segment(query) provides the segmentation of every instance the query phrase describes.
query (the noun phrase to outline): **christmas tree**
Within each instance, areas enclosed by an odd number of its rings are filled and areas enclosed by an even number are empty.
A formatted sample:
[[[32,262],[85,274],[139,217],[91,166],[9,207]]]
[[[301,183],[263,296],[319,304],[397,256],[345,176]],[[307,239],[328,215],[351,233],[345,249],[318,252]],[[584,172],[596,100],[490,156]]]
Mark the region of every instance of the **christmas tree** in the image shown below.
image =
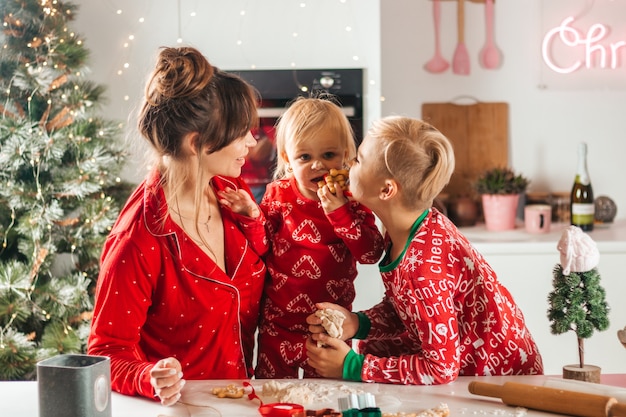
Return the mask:
[[[609,309],[604,288],[600,285],[600,275],[597,268],[599,253],[592,239],[576,226],[571,226],[564,231],[557,247],[561,253],[561,263],[556,265],[553,270],[553,290],[548,297],[549,305],[548,318],[551,322],[551,333],[560,334],[570,331],[576,332],[577,337],[580,369],[584,367],[584,339],[590,338],[595,330],[602,331],[609,327],[609,321],[608,317]]]
[[[88,52],[81,38],[68,25],[76,16],[77,7],[69,2],[42,0],[0,0],[3,28],[0,53],[0,373],[0,380],[33,379],[38,360],[61,353],[85,352],[99,258],[104,240],[118,214],[121,199],[125,198],[128,186],[117,177],[127,156],[120,139],[121,125],[95,115],[104,99],[104,88],[86,79]]]

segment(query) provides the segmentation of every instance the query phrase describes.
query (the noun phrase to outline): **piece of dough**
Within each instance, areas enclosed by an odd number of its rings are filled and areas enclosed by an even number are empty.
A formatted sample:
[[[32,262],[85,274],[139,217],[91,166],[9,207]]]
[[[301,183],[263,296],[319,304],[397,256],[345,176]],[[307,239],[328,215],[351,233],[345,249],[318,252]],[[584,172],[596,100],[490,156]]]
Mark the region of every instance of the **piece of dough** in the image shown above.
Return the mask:
[[[340,310],[328,309],[317,310],[315,313],[316,316],[320,317],[322,321],[322,325],[326,331],[328,335],[334,338],[341,338],[343,334],[343,323],[346,317]],[[318,342],[319,347],[323,346],[322,342]]]

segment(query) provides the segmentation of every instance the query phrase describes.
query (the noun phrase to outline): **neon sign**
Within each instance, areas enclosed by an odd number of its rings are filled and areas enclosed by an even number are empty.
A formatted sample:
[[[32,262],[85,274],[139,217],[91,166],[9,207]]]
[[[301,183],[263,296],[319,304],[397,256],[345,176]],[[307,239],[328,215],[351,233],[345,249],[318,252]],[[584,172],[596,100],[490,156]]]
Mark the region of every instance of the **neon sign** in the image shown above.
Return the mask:
[[[560,25],[549,30],[543,38],[542,47],[542,57],[545,64],[556,73],[566,74],[574,72],[583,67],[589,69],[593,67],[594,57],[600,69],[616,69],[619,65],[619,51],[622,49],[626,51],[626,41],[622,40],[615,42],[601,43],[607,36],[610,28],[604,24],[596,23],[590,26],[585,34],[571,25],[575,18],[570,16],[564,19]],[[584,49],[584,59],[573,58],[566,64],[557,63],[552,53],[553,49],[557,47]]]

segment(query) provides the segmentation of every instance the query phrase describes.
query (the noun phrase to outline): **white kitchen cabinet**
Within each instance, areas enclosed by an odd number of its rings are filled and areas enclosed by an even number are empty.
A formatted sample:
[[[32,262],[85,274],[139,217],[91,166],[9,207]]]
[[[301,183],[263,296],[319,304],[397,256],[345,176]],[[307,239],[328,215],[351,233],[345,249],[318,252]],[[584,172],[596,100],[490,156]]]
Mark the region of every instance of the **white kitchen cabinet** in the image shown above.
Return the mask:
[[[507,287],[525,315],[526,321],[543,357],[545,373],[551,375],[561,375],[563,365],[578,364],[577,338],[573,331],[558,335],[552,335],[547,315],[548,305],[547,297],[552,290],[552,270],[560,260],[557,243],[566,224],[553,224],[550,233],[539,235],[528,234],[521,225],[514,230],[498,232],[488,231],[481,225],[460,229],[485,257],[496,272],[500,281]],[[606,297],[610,310],[610,328],[602,332],[594,332],[591,338],[585,339],[585,363],[602,367],[602,373],[626,373],[626,351],[617,338],[617,331],[626,327],[626,219],[621,219],[607,227],[597,228],[589,234],[597,244],[600,252],[599,270],[601,277],[601,284],[606,291]],[[359,266],[360,275],[357,279],[357,298],[354,304],[355,310],[364,309],[378,302],[384,293],[376,265]]]

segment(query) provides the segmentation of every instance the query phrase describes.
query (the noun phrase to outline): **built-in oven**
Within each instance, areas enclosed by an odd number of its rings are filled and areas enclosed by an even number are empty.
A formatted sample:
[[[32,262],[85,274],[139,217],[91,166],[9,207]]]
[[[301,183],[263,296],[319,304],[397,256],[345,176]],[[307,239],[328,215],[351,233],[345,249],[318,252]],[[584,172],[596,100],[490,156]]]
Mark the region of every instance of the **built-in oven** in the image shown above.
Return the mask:
[[[228,71],[238,75],[256,88],[260,94],[261,100],[259,111],[259,129],[254,133],[258,141],[257,146],[251,150],[248,160],[242,172],[242,176],[249,184],[258,201],[263,194],[265,186],[272,178],[275,158],[275,153],[269,145],[274,143],[274,127],[278,119],[293,100],[300,96],[315,96],[319,93],[328,93],[332,95],[341,107],[351,124],[357,146],[362,140],[364,132],[363,97],[363,69],[293,69],[279,70],[246,70]]]

